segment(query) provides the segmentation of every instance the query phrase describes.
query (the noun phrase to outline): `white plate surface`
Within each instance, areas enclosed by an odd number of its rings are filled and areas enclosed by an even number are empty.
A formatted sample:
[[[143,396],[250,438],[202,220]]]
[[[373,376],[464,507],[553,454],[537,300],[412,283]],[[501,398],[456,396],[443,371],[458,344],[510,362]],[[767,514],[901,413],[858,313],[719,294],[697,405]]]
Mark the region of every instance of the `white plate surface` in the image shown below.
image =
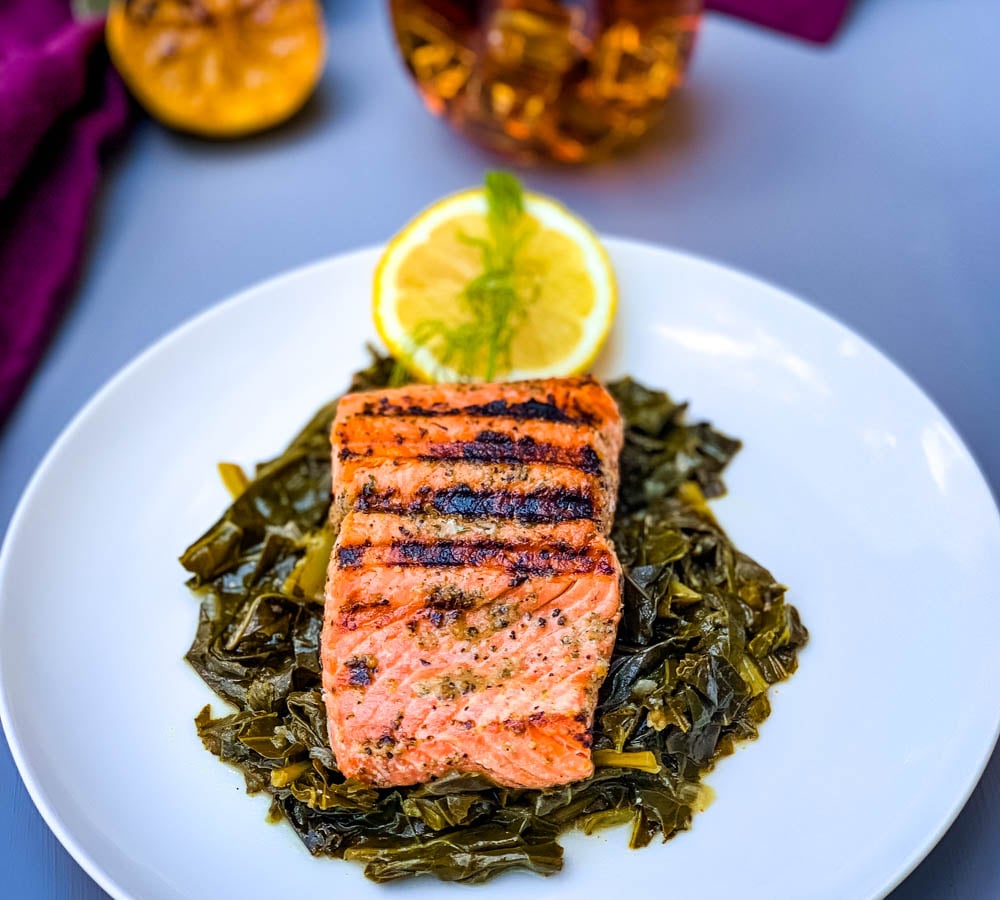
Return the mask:
[[[266,799],[245,797],[240,774],[201,749],[191,718],[213,695],[182,659],[194,631],[197,609],[175,557],[223,510],[227,499],[213,468],[220,459],[250,463],[276,454],[316,407],[343,388],[350,372],[365,362],[374,250],[339,257],[264,284],[194,320],[153,347],[104,388],[65,431],[38,470],[12,521],[0,559],[0,711],[15,760],[38,807],[61,841],[99,883],[116,898],[469,897],[597,898],[655,887],[663,897],[860,898],[882,896],[911,870],[952,822],[980,775],[997,736],[1000,660],[995,641],[1000,522],[983,477],[948,422],[912,382],[861,338],[799,301],[767,285],[707,262],[652,247],[608,240],[621,282],[620,318],[598,374],[628,373],[694,402],[691,411],[746,441],[728,476],[730,495],[714,507],[735,540],[788,584],[812,636],[796,677],[777,689],[761,738],[721,764],[708,780],[718,797],[687,833],[666,844],[630,853],[621,829],[594,837],[568,835],[565,871],[547,880],[519,873],[473,890],[422,880],[386,889],[367,883],[356,864],[310,858],[288,827],[265,824]]]

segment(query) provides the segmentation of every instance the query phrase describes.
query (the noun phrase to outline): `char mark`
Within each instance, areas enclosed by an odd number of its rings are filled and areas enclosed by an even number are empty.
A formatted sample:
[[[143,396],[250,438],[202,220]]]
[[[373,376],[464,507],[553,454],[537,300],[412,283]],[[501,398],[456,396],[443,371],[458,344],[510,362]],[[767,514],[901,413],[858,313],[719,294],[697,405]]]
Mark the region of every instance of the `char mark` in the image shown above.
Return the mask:
[[[366,549],[371,545],[369,540],[357,545],[338,548],[337,553],[338,563],[341,568],[354,568],[360,565]]]
[[[496,431],[482,431],[473,440],[430,444],[419,458],[428,461],[451,459],[490,463],[551,464],[572,467],[591,475],[601,475],[600,457],[592,447],[562,447],[540,442],[529,436],[518,438]]]
[[[517,421],[543,421],[547,422],[594,425],[594,417],[576,403],[572,412],[560,407],[554,396],[550,395],[544,400],[534,399],[518,402],[511,402],[505,399],[497,399],[484,404],[474,404],[461,407],[451,407],[441,404],[427,406],[390,404],[386,402],[369,403],[364,405],[359,414],[365,416],[400,417],[445,417],[468,416],[511,419]]]
[[[587,493],[560,488],[543,488],[523,493],[507,490],[475,490],[471,486],[463,484],[450,488],[441,489],[426,497],[416,499],[408,503],[398,502],[395,491],[391,489],[383,492],[362,490],[355,503],[355,509],[360,512],[376,512],[406,515],[434,512],[443,515],[475,520],[492,519],[512,520],[529,524],[556,523],[582,519],[595,520],[594,500]]]
[[[340,548],[340,552],[348,554],[356,567],[366,563],[383,566],[439,568],[488,566],[502,569],[512,574],[512,587],[530,578],[566,574],[615,574],[614,565],[607,550],[588,542],[578,547],[562,542],[542,548],[494,540],[472,541],[430,541],[402,540],[379,546],[364,544]]]
[[[389,565],[418,566],[430,568],[443,567],[496,565],[506,568],[518,575],[530,577],[569,573],[602,573],[610,567],[606,552],[589,544],[576,547],[562,543],[551,548],[535,549],[500,541],[400,541],[392,543],[388,561]]]

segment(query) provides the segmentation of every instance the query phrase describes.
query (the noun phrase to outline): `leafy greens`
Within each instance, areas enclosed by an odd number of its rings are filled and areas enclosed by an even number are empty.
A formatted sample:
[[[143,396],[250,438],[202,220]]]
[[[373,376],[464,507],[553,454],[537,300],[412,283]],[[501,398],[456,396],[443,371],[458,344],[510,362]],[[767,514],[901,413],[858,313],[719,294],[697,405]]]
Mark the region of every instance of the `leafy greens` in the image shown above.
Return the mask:
[[[207,705],[194,721],[206,749],[242,770],[249,793],[269,792],[272,819],[286,818],[311,853],[360,861],[367,876],[380,883],[425,873],[450,882],[479,883],[515,867],[549,876],[563,867],[558,835],[574,827],[586,832],[630,822],[633,849],[686,829],[705,798],[701,777],[741,741],[752,739],[769,712],[768,687],[792,674],[808,634],[772,574],[734,547],[704,502],[725,492],[721,474],[741,444],[704,424],[686,424],[684,406],[627,378],[610,385],[626,423],[619,504],[612,535],[625,573],[624,613],[607,678],[601,691],[594,729],[595,774],[584,781],[543,791],[500,788],[480,777],[454,775],[409,788],[375,789],[341,775],[329,747],[320,685],[319,651],[325,571],[334,537],[327,525],[330,496],[329,431],[337,401],[321,409],[279,458],[258,466],[252,480],[227,463],[219,471],[236,497],[221,519],[180,557],[201,604],[197,634],[186,657],[214,692],[238,710],[215,719]],[[390,357],[377,357],[369,368],[354,375],[351,391],[386,386],[400,371]]]

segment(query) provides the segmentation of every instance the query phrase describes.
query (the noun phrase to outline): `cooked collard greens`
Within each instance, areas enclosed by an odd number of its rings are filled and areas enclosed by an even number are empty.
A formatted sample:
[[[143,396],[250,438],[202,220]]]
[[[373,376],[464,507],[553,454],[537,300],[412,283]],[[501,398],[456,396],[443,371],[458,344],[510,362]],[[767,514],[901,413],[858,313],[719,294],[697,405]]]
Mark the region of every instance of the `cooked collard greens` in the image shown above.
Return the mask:
[[[258,466],[252,478],[228,463],[219,472],[236,498],[222,517],[180,557],[201,604],[197,634],[186,657],[214,692],[237,709],[216,719],[207,705],[194,721],[205,748],[243,771],[249,793],[269,792],[273,819],[286,818],[311,853],[360,861],[368,878],[382,882],[419,875],[477,884],[515,867],[550,876],[564,865],[558,835],[575,827],[587,832],[628,823],[633,849],[686,829],[704,799],[702,776],[741,741],[752,739],[769,712],[768,687],[792,674],[808,635],[794,607],[784,602],[785,589],[767,570],[733,546],[705,502],[724,493],[722,473],[741,444],[706,425],[685,423],[685,406],[628,378],[609,384],[626,424],[618,508],[612,535],[625,574],[624,613],[607,679],[601,691],[593,735],[595,774],[585,781],[543,791],[496,787],[480,777],[455,776],[408,788],[375,789],[341,775],[329,746],[320,685],[319,649],[326,569],[334,537],[327,525],[330,497],[329,431],[337,401],[321,409],[279,458]],[[353,376],[352,392],[399,383],[399,369],[391,358],[377,356],[369,368]]]

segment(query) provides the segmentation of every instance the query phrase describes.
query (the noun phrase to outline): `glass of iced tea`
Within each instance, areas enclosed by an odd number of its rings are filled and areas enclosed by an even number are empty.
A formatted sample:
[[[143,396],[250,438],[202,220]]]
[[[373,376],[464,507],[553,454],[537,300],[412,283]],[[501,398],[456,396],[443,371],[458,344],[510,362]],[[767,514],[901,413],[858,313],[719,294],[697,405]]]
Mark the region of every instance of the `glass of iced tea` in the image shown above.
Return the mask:
[[[508,155],[577,163],[601,158],[644,134],[660,115],[666,99],[684,75],[700,19],[701,0],[389,0],[396,38],[404,59],[429,109],[481,144]]]

